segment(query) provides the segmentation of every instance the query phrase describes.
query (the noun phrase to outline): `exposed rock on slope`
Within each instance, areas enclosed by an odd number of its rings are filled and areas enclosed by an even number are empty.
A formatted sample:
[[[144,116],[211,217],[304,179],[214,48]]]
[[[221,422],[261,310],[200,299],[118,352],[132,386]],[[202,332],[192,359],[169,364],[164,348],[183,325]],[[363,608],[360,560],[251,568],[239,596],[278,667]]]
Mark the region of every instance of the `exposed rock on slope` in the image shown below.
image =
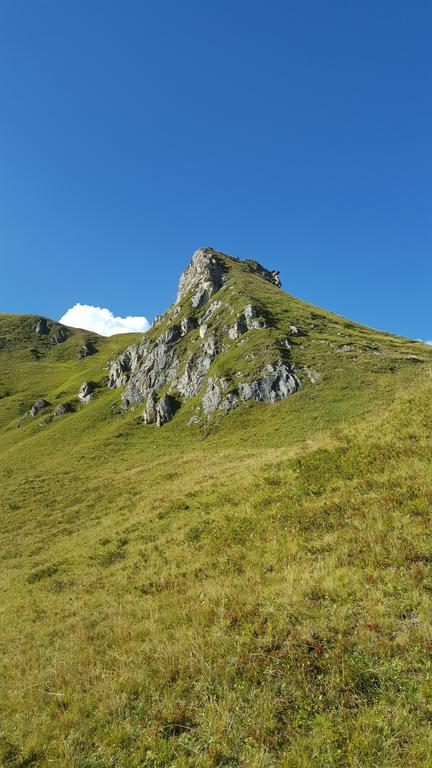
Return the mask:
[[[81,386],[79,390],[78,397],[79,401],[86,404],[92,399],[93,395],[96,385],[94,381],[87,381],[89,382],[84,382]]]
[[[47,400],[41,398],[41,399],[37,400],[30,409],[28,414],[32,417],[34,417],[38,415],[40,411],[44,409],[49,406],[49,402]]]
[[[278,272],[267,270],[255,261],[240,262],[208,248],[197,250],[180,279],[176,303],[157,319],[153,327],[138,344],[127,349],[113,361],[109,369],[108,384],[110,388],[124,387],[122,403],[125,410],[145,402],[144,423],[162,425],[171,419],[176,409],[185,400],[197,398],[191,421],[210,416],[216,412],[225,412],[248,400],[274,403],[297,391],[301,386],[290,360],[286,334],[278,340],[267,310],[246,293],[242,283],[247,279],[252,287],[264,280],[277,289],[281,286]],[[254,333],[267,333],[256,351],[254,343]],[[242,309],[238,306],[244,294]]]

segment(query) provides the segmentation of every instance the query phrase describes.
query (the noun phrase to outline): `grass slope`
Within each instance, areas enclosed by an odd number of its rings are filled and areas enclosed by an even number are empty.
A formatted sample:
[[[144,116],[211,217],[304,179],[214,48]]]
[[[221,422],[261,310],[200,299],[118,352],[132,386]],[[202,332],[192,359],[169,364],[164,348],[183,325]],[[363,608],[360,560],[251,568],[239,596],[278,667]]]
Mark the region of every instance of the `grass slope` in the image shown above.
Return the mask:
[[[98,353],[79,361],[76,356],[89,333],[71,330],[65,344],[41,349],[37,360],[29,350],[35,346],[32,317],[1,316],[0,483],[1,490],[0,645],[1,649],[0,764],[7,766],[57,766],[67,768],[135,768],[241,766],[254,768],[328,766],[423,766],[431,763],[431,611],[432,409],[431,350],[422,345],[370,330],[298,301],[252,275],[240,264],[226,289],[241,310],[247,300],[260,301],[275,321],[265,338],[251,331],[247,344],[262,351],[296,324],[306,335],[293,341],[292,362],[318,370],[322,378],[277,405],[247,404],[215,423],[187,426],[195,402],[185,403],[172,422],[161,429],[141,424],[138,411],[121,413],[118,394],[105,388],[106,362],[135,338],[93,339]],[[32,420],[24,415],[36,398],[74,403],[75,412],[53,420],[49,412]],[[75,402],[79,385],[90,378],[100,383],[95,399],[84,407]],[[221,366],[244,366],[241,348],[233,344]]]

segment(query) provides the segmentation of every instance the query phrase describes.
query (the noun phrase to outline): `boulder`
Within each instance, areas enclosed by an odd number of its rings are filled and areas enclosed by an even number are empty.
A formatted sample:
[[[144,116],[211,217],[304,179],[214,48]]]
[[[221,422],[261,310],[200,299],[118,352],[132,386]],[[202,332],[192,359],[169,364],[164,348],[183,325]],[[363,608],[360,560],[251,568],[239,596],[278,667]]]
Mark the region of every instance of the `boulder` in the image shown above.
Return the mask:
[[[175,402],[173,398],[166,394],[161,397],[158,402],[155,391],[151,391],[148,397],[145,410],[143,414],[143,419],[146,424],[155,424],[158,426],[162,426],[173,418],[175,410]]]
[[[78,397],[79,401],[86,404],[91,400],[96,386],[95,382],[91,381],[87,381],[89,382],[84,382],[81,386],[79,390]]]
[[[38,399],[32,406],[29,411],[29,416],[34,417],[38,415],[40,411],[44,409],[50,405],[50,403],[44,399]]]

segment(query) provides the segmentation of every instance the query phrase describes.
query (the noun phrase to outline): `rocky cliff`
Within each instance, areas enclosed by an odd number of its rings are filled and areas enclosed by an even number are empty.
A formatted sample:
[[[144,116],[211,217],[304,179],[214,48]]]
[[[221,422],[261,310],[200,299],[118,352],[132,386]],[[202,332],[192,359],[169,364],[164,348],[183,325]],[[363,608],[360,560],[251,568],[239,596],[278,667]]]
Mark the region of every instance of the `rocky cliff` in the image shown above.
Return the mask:
[[[269,270],[254,261],[239,261],[209,248],[203,248],[196,251],[180,279],[176,303],[157,319],[152,328],[139,343],[128,348],[110,364],[108,384],[110,388],[123,387],[122,406],[127,409],[143,404],[143,421],[161,426],[171,419],[184,400],[196,397],[196,406],[192,421],[208,418],[216,412],[225,412],[248,400],[274,403],[296,392],[301,386],[300,378],[290,359],[290,342],[286,335],[273,321],[271,315],[256,297],[261,292],[255,289],[264,281],[277,293],[281,286],[278,272]],[[289,334],[298,333],[292,325]]]

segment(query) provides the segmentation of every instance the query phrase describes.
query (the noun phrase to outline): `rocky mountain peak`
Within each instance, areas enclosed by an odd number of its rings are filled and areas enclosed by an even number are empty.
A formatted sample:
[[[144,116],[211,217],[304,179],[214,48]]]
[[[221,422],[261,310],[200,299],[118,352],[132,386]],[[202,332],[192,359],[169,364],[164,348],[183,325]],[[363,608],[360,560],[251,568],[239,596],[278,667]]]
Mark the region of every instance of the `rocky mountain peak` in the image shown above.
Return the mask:
[[[224,255],[210,247],[204,247],[195,251],[190,262],[180,278],[176,303],[179,304],[189,294],[192,307],[197,308],[206,304],[213,295],[221,289],[229,274],[231,264],[242,263],[252,272],[280,288],[281,284],[278,270],[268,270],[256,261],[252,260],[246,260],[242,262],[232,257]]]
[[[241,261],[206,247],[197,250],[180,278],[176,303],[156,320],[141,342],[127,349],[111,363],[107,386],[114,388],[123,387],[122,405],[125,410],[144,404],[143,418],[145,423],[162,425],[171,419],[186,401],[192,400],[194,407],[189,422],[207,419],[217,412],[225,412],[248,400],[274,403],[297,391],[302,385],[289,356],[291,347],[286,338],[287,329],[279,328],[266,302],[268,293],[262,281],[280,287],[279,273],[265,268],[256,261],[249,260]]]
[[[182,274],[179,283],[177,298],[176,303],[180,303],[191,292],[191,303],[194,308],[200,307],[208,301],[214,293],[221,289],[227,275],[227,270],[221,261],[217,256],[217,252],[209,247],[197,249],[194,253],[190,263]]]

